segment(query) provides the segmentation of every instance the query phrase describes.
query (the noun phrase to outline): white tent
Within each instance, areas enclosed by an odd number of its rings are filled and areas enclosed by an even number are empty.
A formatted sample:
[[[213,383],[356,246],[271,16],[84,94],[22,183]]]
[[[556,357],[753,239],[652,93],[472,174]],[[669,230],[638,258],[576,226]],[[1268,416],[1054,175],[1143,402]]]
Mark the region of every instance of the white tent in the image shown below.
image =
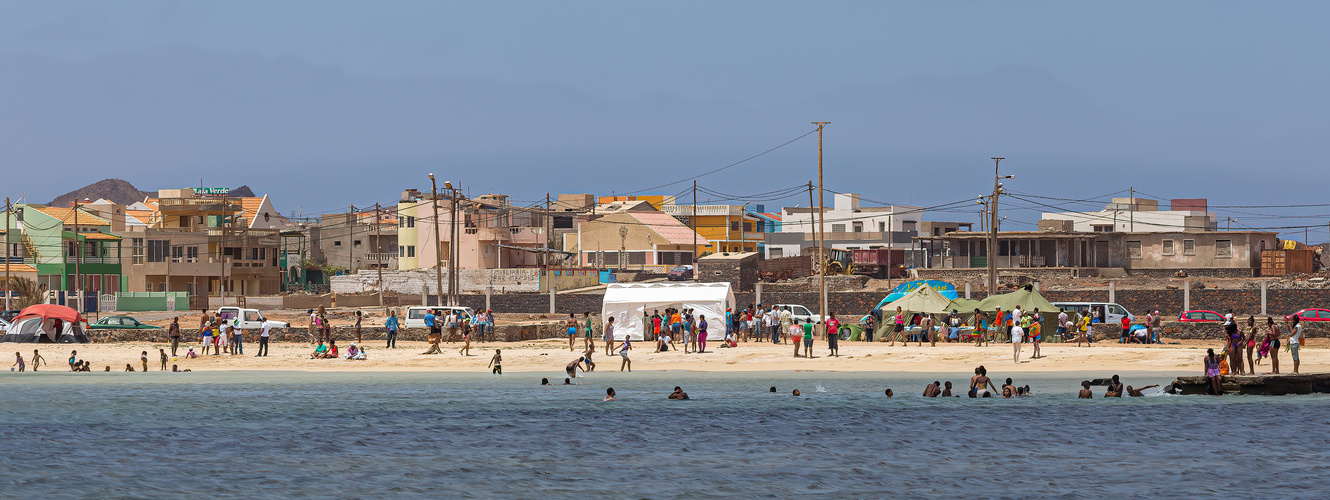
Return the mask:
[[[695,310],[695,315],[706,317],[708,324],[707,340],[723,340],[725,333],[725,311],[736,303],[729,282],[714,283],[640,283],[608,284],[602,307],[603,322],[615,317],[615,339],[621,340],[626,337],[632,340],[644,340],[644,314],[649,315],[650,311],[672,307]]]

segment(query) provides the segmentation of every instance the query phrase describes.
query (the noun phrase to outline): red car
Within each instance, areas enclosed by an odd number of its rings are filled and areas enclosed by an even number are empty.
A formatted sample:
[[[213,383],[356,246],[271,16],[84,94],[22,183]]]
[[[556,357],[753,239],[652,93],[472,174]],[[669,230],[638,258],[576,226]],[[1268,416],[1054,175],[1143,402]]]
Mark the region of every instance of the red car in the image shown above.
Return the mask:
[[[1186,311],[1180,314],[1178,321],[1183,322],[1223,322],[1225,319],[1223,315],[1215,311],[1203,310]]]
[[[1330,309],[1314,308],[1307,308],[1290,315],[1285,316],[1286,320],[1291,321],[1294,316],[1300,317],[1300,321],[1330,321]]]

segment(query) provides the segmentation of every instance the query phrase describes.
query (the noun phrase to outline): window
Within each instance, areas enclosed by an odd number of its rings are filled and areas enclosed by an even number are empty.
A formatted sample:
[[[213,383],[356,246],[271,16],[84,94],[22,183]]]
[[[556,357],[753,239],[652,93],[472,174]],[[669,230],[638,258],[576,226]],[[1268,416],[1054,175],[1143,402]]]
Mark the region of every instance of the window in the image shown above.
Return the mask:
[[[733,221],[730,223],[730,227],[731,231],[740,231],[740,222],[738,221]]]
[[[180,262],[183,257],[183,253],[184,249],[178,246],[170,247],[170,251],[172,262]]]
[[[1195,239],[1183,239],[1183,256],[1195,256]]]
[[[742,231],[745,232],[752,232],[753,230],[753,224],[749,222],[744,222],[742,227],[743,227]],[[759,230],[760,231],[761,222],[758,222]]]
[[[863,232],[863,222],[861,221],[854,221],[856,222],[852,222],[852,230],[857,233],[859,232]]]
[[[1162,241],[1162,255],[1167,256],[1171,256],[1175,254],[1174,245],[1174,240],[1166,239]]]
[[[399,257],[405,257],[405,247],[403,246],[398,248]]]
[[[1091,226],[1093,232],[1113,232],[1113,224],[1095,224]]]
[[[885,232],[887,231],[886,224],[885,222],[879,222],[878,224],[879,228],[879,232]]]
[[[189,261],[194,262],[198,260],[199,250],[198,246],[191,246],[186,248],[186,256]]]
[[[1138,259],[1143,257],[1142,241],[1127,241],[1126,244],[1129,259],[1130,258],[1134,258]]]
[[[341,246],[342,244],[343,243],[339,240],[333,242],[334,246]]]
[[[559,228],[570,229],[574,227],[574,216],[554,216],[552,222],[553,228]]]
[[[353,246],[357,247],[361,246],[362,243],[361,240],[354,240],[353,242]]]
[[[406,246],[407,254],[406,256],[409,258],[412,258],[416,256],[415,246]]]
[[[842,224],[832,224],[832,232],[838,233],[842,233],[845,232],[845,224],[841,223]]]
[[[783,258],[783,249],[778,247],[769,247],[768,250],[769,258]]]
[[[408,228],[414,228],[415,226],[415,217],[413,216],[407,216],[405,219],[405,227]]]
[[[166,262],[169,245],[169,240],[147,240],[147,262]]]
[[[1215,240],[1215,258],[1220,259],[1232,258],[1232,244],[1231,240]]]

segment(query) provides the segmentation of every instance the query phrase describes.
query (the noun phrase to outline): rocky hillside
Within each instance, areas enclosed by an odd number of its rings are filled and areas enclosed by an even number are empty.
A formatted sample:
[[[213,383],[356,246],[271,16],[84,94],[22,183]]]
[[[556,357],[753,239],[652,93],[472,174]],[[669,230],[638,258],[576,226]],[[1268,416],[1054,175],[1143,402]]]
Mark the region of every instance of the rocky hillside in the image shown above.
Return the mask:
[[[74,199],[85,199],[89,200],[106,199],[119,204],[129,204],[140,201],[149,196],[156,196],[156,192],[148,192],[139,190],[129,182],[121,179],[105,179],[62,195],[49,202],[49,206],[69,206]]]

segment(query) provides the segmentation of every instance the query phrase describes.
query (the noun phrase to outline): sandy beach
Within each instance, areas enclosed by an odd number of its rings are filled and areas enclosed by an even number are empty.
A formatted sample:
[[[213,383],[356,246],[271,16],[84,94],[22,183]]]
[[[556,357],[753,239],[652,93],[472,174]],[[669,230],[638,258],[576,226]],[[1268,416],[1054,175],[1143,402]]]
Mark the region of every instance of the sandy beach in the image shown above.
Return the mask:
[[[1011,344],[977,347],[971,344],[953,344],[893,346],[883,343],[842,342],[840,357],[828,357],[824,341],[816,343],[813,358],[793,358],[793,345],[772,345],[768,343],[741,343],[735,348],[711,348],[704,354],[685,354],[680,350],[656,353],[652,342],[635,342],[630,354],[635,372],[666,371],[727,372],[792,371],[885,372],[921,373],[934,372],[968,372],[979,365],[1008,370],[1048,373],[1136,371],[1172,372],[1180,375],[1199,374],[1205,349],[1222,347],[1220,343],[1200,341],[1148,346],[1099,343],[1091,347],[1076,347],[1072,344],[1043,344],[1041,358],[1030,360],[1031,346],[1025,343],[1020,364],[1013,363]],[[443,354],[425,355],[426,342],[399,342],[398,349],[385,349],[380,340],[366,342],[368,360],[308,359],[313,346],[302,343],[273,343],[268,357],[255,357],[258,343],[246,342],[246,355],[205,355],[193,360],[185,357],[187,344],[182,344],[178,356],[169,362],[194,371],[273,370],[298,371],[414,371],[488,373],[487,365],[495,349],[502,349],[504,372],[562,372],[565,365],[581,356],[582,340],[577,340],[578,351],[569,351],[566,339],[473,344],[470,357],[458,355],[459,343],[443,343]],[[112,344],[10,344],[5,346],[22,353],[31,367],[32,349],[39,349],[50,366],[42,370],[65,371],[70,350],[77,350],[79,359],[89,361],[96,372],[109,365],[113,371],[123,371],[127,362],[140,369],[139,353],[149,351],[150,371],[160,370],[158,348],[170,349],[163,343],[116,343]],[[1322,372],[1330,361],[1330,342],[1315,338],[1301,350],[1301,373]],[[620,356],[606,356],[599,341],[592,359],[598,364],[598,372],[619,371]],[[1280,366],[1282,373],[1292,373],[1292,359],[1281,349]],[[1258,368],[1263,374],[1271,369],[1267,359]],[[347,342],[338,343],[344,353]]]

